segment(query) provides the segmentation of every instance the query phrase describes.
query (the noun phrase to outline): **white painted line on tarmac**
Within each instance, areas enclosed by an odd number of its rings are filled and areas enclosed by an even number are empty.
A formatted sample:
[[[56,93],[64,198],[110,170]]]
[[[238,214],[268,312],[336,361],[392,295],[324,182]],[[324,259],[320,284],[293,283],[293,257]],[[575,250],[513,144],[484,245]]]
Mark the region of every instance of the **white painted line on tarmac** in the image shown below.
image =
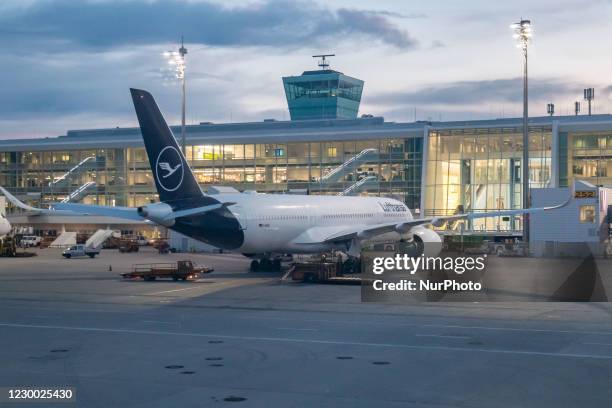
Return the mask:
[[[577,334],[586,334],[603,335],[607,336],[612,335],[612,332],[593,331],[569,330],[547,329],[520,328],[500,327],[476,326],[451,325],[434,324],[427,325],[423,325],[422,327],[437,328],[448,328],[459,329],[478,330],[501,331],[524,332],[554,333]]]
[[[468,339],[472,337],[467,336],[446,335],[424,334],[415,334],[416,337],[427,337],[442,338],[461,339]]]
[[[320,319],[301,319],[302,322],[321,323],[331,323],[336,325],[340,324],[345,325],[356,325],[360,326],[367,325],[392,326],[426,328],[441,328],[464,329],[480,330],[499,331],[528,332],[554,333],[575,334],[584,334],[608,336],[612,336],[612,331],[572,330],[550,329],[517,328],[493,326],[478,326],[456,325],[430,324],[408,323],[403,323],[379,321],[368,322],[344,320]],[[267,320],[296,320],[293,318],[262,316],[257,316],[258,319]],[[249,318],[239,318],[242,319],[251,319]]]
[[[159,324],[157,323],[164,324],[178,324],[178,322],[165,321],[153,320],[144,320],[141,322],[148,323],[152,323]]]
[[[246,341],[278,342],[333,345],[367,347],[393,348],[401,349],[480,353],[549,357],[568,358],[612,360],[612,355],[600,355],[584,353],[566,353],[520,350],[475,348],[446,346],[417,345],[386,343],[359,342],[351,341],[306,339],[275,337],[246,336],[215,334],[163,331],[127,329],[100,328],[81,326],[70,326],[36,325],[13,323],[0,323],[0,327],[35,329],[45,329],[90,332],[145,335],[179,336],[184,337],[211,338]]]
[[[143,294],[146,295],[156,295],[166,293],[176,292],[190,290],[198,288],[196,287],[188,287],[190,288],[185,288],[179,289],[169,290],[157,292]]]
[[[304,331],[318,331],[318,329],[308,328],[292,328],[284,327],[275,328],[278,330],[287,330]]]

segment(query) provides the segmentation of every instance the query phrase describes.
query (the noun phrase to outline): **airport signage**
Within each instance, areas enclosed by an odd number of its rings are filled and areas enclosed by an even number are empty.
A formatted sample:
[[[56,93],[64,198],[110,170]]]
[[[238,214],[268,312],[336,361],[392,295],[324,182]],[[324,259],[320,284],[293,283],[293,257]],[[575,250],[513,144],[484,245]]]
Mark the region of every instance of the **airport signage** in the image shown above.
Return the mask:
[[[574,197],[577,199],[596,198],[596,192],[594,191],[576,191]]]

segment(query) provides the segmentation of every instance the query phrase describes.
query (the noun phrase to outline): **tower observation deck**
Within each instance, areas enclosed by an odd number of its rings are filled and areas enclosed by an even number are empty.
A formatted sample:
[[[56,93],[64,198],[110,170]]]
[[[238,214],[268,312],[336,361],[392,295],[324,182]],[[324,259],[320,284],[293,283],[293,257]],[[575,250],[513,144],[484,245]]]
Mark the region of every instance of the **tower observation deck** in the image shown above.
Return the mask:
[[[326,58],[334,54],[314,55],[313,58],[321,58],[318,64],[321,70],[305,71],[299,76],[282,77],[291,120],[338,119],[355,119],[358,113],[364,82],[358,79],[345,75],[341,72],[330,69],[329,64]]]

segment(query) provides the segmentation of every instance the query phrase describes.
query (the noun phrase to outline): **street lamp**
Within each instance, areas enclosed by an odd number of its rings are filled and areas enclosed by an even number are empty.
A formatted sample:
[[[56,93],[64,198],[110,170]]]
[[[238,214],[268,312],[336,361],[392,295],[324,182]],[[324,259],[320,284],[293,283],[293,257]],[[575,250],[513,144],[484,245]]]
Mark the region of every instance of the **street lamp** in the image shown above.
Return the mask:
[[[514,37],[517,41],[517,47],[522,50],[524,58],[523,97],[523,143],[522,174],[523,208],[529,208],[529,146],[528,123],[528,47],[532,35],[531,28],[531,21],[522,19],[519,22],[511,25],[514,32]],[[529,240],[529,216],[525,213],[523,216],[523,240],[527,249]]]
[[[593,99],[594,101],[594,88],[587,88],[585,89],[584,90],[584,100],[588,101],[588,114],[590,117],[591,113],[591,103]]]
[[[176,51],[168,51],[164,53],[164,57],[166,58],[169,65],[171,66],[175,76],[181,82],[182,90],[182,103],[181,140],[183,155],[186,155],[185,111],[186,109],[186,87],[185,72],[186,66],[185,55],[187,54],[187,50],[184,46],[183,41],[183,37],[181,37],[181,47]]]

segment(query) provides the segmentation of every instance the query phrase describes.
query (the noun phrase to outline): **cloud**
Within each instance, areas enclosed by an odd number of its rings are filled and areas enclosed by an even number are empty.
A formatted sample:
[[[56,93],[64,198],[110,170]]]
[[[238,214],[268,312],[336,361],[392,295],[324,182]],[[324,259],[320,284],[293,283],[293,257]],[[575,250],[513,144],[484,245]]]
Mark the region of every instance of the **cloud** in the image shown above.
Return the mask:
[[[288,47],[309,45],[343,39],[348,34],[356,35],[402,49],[412,49],[417,43],[407,32],[389,20],[392,13],[344,8],[334,10],[306,1],[275,0],[232,7],[210,2],[109,0],[105,1],[83,1],[59,0],[34,2],[25,7],[16,7],[5,10],[0,15],[0,28],[4,38],[23,41],[25,37],[48,40],[54,39],[85,47],[106,47],[162,43],[175,40],[181,32],[189,43],[198,43],[216,46],[255,46]]]
[[[382,105],[404,105],[408,106],[421,105],[456,105],[494,103],[518,103],[522,101],[522,78],[484,80],[476,81],[460,81],[428,86],[418,90],[380,94],[371,96],[368,101]],[[579,95],[582,89],[579,85],[561,79],[549,78],[535,78],[530,80],[529,91],[531,100],[553,100],[556,96],[574,94]]]

